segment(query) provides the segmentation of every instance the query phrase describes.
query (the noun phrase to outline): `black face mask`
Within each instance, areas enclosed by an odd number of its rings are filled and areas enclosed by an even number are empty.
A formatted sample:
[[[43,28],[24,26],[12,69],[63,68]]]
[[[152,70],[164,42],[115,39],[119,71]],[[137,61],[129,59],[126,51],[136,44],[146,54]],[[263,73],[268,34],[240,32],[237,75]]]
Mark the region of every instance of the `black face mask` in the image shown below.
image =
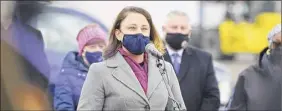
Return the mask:
[[[167,33],[165,39],[169,46],[175,50],[178,50],[182,48],[182,44],[184,40],[185,42],[185,40],[188,41],[189,39],[188,34],[184,34],[186,35],[179,33]]]

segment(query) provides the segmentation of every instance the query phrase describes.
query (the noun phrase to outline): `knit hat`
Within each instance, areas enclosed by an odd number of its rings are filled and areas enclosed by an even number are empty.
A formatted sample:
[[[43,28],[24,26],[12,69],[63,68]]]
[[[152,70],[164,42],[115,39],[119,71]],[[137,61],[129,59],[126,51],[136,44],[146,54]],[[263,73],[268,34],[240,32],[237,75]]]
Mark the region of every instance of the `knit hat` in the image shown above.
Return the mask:
[[[273,42],[273,38],[277,33],[281,32],[281,24],[276,25],[269,33],[268,36],[269,48],[270,48]]]
[[[97,41],[100,41],[106,44],[107,43],[106,38],[107,34],[106,33],[99,25],[95,24],[90,24],[92,25],[87,25],[87,26],[80,30],[77,36],[77,39],[79,51],[79,55],[81,56],[84,48],[87,44],[93,43],[97,43]]]

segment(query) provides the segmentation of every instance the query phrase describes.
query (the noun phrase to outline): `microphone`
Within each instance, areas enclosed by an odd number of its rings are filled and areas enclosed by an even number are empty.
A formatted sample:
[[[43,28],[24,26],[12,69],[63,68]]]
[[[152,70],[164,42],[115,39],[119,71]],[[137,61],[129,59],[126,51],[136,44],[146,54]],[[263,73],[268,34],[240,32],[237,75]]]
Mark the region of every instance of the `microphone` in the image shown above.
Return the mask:
[[[157,58],[156,64],[159,69],[160,67],[160,70],[159,70],[162,76],[163,75],[167,72],[166,71],[165,61],[162,53],[160,53],[152,42],[151,42],[149,43],[145,46],[145,50],[146,52],[151,54]],[[161,63],[161,59],[162,61],[164,63]]]
[[[148,54],[149,53],[158,58],[162,58],[163,56],[163,54],[158,51],[154,44],[150,42],[151,43],[149,43],[145,46],[145,50]]]

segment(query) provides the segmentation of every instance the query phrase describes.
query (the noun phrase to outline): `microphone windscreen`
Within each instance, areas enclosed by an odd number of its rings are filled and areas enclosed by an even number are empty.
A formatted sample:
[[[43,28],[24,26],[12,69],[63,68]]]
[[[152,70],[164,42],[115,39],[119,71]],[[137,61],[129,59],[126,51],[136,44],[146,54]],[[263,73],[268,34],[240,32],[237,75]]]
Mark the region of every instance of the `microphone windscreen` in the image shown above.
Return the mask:
[[[148,43],[145,47],[145,51],[148,52],[153,48],[154,48],[154,44],[150,42],[151,43]]]
[[[145,51],[152,54],[152,55],[160,57],[161,55],[162,57],[162,53],[159,52],[153,43],[150,43],[145,46]]]

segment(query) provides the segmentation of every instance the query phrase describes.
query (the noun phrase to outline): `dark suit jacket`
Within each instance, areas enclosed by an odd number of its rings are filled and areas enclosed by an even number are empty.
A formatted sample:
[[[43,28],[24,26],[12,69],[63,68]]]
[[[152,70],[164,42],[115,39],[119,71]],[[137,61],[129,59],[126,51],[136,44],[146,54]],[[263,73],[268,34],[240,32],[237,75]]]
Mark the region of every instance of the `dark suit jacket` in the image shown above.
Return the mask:
[[[211,54],[189,46],[188,48],[184,49],[181,62],[180,71],[178,75],[178,79],[179,81],[182,94],[187,110],[199,111],[200,110],[209,110],[209,111],[213,110],[213,111],[218,109],[220,105],[220,99],[218,85],[215,75],[212,61],[212,57]],[[164,56],[165,60],[171,63],[171,59],[168,53],[167,52]]]

